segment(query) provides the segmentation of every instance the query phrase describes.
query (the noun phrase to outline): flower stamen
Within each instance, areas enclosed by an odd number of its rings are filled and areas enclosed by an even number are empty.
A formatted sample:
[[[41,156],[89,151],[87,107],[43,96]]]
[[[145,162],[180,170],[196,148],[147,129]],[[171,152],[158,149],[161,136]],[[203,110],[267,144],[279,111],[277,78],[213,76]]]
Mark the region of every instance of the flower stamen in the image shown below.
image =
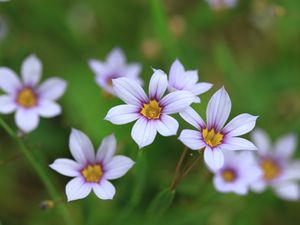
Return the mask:
[[[140,112],[142,115],[148,119],[159,119],[160,117],[162,108],[160,107],[158,102],[156,100],[152,100],[147,104],[143,104],[143,107]]]
[[[219,132],[216,132],[214,128],[210,130],[209,130],[206,128],[202,130],[202,136],[205,143],[211,147],[215,147],[222,143],[222,142],[224,135]]]
[[[90,164],[85,168],[81,171],[81,172],[86,181],[86,182],[90,182],[97,183],[100,181],[103,174],[103,170],[101,166],[102,165],[96,164],[92,165]]]
[[[234,171],[231,169],[224,169],[222,172],[222,176],[224,181],[227,182],[233,182],[236,178],[237,177],[235,171]]]
[[[280,172],[280,168],[276,162],[274,160],[270,159],[265,159],[260,162],[260,165],[262,169],[264,174],[263,175],[264,179],[268,181],[272,180],[279,176]]]
[[[37,105],[37,96],[35,92],[34,92],[32,88],[26,87],[19,92],[19,93],[16,100],[18,104],[26,108],[30,108]]]

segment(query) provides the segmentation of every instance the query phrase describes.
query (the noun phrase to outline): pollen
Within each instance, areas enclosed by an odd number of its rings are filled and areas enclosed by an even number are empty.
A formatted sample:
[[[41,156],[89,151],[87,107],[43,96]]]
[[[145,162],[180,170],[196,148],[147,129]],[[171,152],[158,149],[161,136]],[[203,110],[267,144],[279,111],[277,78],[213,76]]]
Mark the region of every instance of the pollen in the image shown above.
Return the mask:
[[[219,133],[221,132],[216,132],[215,129],[208,130],[207,128],[206,128],[202,130],[202,136],[205,143],[211,147],[215,147],[222,143],[223,138],[223,134]]]
[[[23,88],[19,93],[16,100],[18,104],[26,108],[30,108],[37,105],[37,101],[38,101],[36,93],[34,92],[32,88],[26,87],[27,88]]]
[[[263,175],[264,179],[268,181],[272,180],[278,177],[280,173],[280,168],[279,166],[274,160],[270,159],[265,159],[261,161],[260,165],[262,169],[264,174]]]
[[[231,169],[226,169],[222,171],[222,176],[224,181],[227,182],[233,182],[236,178],[236,173]]]
[[[86,182],[90,182],[97,183],[100,181],[103,174],[103,170],[101,166],[102,165],[96,164],[92,165],[90,164],[85,168],[81,171],[81,172],[86,181]]]
[[[152,100],[147,104],[143,104],[143,107],[140,112],[142,115],[148,119],[159,119],[160,117],[162,108],[160,107],[158,102],[156,100]]]

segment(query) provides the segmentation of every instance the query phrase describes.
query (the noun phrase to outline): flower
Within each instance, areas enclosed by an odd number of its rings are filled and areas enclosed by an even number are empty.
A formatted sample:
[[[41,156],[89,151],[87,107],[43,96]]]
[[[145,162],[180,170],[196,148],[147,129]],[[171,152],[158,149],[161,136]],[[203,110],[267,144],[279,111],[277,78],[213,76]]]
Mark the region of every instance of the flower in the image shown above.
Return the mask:
[[[116,95],[112,87],[112,80],[118,78],[122,77],[126,77],[134,80],[139,83],[143,83],[139,77],[141,69],[141,65],[137,63],[126,64],[126,59],[123,52],[120,48],[114,48],[108,55],[105,62],[93,59],[89,60],[89,65],[92,70],[96,76],[96,80],[97,84],[101,87],[107,92],[113,95]]]
[[[200,98],[198,97],[197,96],[208,91],[213,85],[210,83],[203,82],[199,83],[197,83],[198,79],[198,72],[195,70],[189,70],[185,71],[184,67],[178,59],[176,59],[173,63],[170,69],[169,74],[169,78],[168,89],[170,92],[178,90],[184,90],[189,91],[195,95],[195,102],[200,102]]]
[[[52,169],[65,176],[74,177],[66,186],[66,192],[68,201],[78,200],[84,198],[93,190],[97,197],[104,200],[113,199],[116,191],[114,186],[108,181],[124,176],[127,172],[135,163],[130,158],[120,155],[114,156],[116,149],[116,140],[114,135],[111,135],[103,139],[101,144],[96,154],[95,154],[93,145],[87,136],[82,132],[73,128],[69,140],[69,145],[70,151],[75,160],[67,159],[63,158],[55,160],[53,164],[49,165]]]
[[[204,159],[207,165],[213,170],[218,170],[223,166],[224,160],[223,151],[232,150],[257,150],[253,143],[243,138],[237,137],[238,136],[248,133],[254,128],[257,117],[246,113],[239,115],[233,119],[224,127],[225,123],[229,116],[231,109],[231,101],[226,91],[223,87],[213,95],[208,104],[206,112],[207,125],[194,109],[190,108],[180,114],[183,119],[195,127],[198,131],[187,129],[183,130],[180,135],[179,140],[191,149],[194,150],[199,150],[205,147],[204,154]]]
[[[40,80],[42,72],[42,65],[39,59],[35,55],[31,55],[23,61],[21,72],[22,82],[11,69],[4,67],[0,67],[0,87],[5,93],[5,95],[0,96],[0,113],[7,114],[12,113],[16,111],[15,120],[18,127],[24,132],[29,132],[33,130],[38,126],[39,120],[39,116],[48,118],[56,116],[61,113],[61,107],[55,101],[61,97],[65,91],[67,85],[65,81],[59,78],[51,78],[45,81],[38,87],[38,83]]]
[[[268,136],[264,131],[260,129],[256,129],[252,134],[253,142],[258,146],[257,156],[259,164],[263,171],[263,175],[258,179],[251,184],[253,191],[257,192],[261,192],[265,190],[268,186],[272,188],[277,196],[283,199],[290,200],[300,200],[300,188],[297,182],[300,178],[300,160],[292,160],[292,156],[295,151],[297,144],[297,139],[296,135],[292,134],[288,134],[283,136],[277,140],[273,147]]]
[[[229,192],[233,192],[240,195],[246,195],[248,192],[251,183],[261,177],[262,173],[261,169],[257,164],[252,152],[239,152],[237,153],[228,151],[224,153],[224,164],[222,168],[214,172],[215,174],[213,181],[215,188],[220,192],[228,193]]]
[[[113,79],[113,88],[118,97],[123,100],[126,104],[117,106],[110,109],[105,118],[107,120],[115,124],[126,124],[131,122],[137,120],[132,129],[131,136],[140,148],[144,147],[152,143],[156,137],[157,131],[164,136],[170,136],[176,134],[179,126],[178,122],[168,114],[174,114],[185,110],[195,99],[194,95],[187,91],[179,91],[173,92],[163,97],[164,94],[167,88],[168,83],[166,74],[160,70],[154,70],[154,73],[151,78],[149,86],[149,97],[147,97],[141,86],[133,80],[126,78]]]
[[[216,10],[219,10],[227,8],[232,8],[236,6],[237,4],[237,0],[206,0],[210,6],[212,8]]]

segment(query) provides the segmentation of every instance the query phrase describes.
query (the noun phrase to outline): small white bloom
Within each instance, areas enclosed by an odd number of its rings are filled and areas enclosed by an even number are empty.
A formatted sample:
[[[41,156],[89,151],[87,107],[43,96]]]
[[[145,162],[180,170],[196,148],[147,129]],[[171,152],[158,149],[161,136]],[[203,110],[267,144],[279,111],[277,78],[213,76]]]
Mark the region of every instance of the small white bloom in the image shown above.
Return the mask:
[[[176,135],[179,125],[177,121],[168,114],[174,114],[184,110],[195,100],[195,96],[191,93],[187,91],[175,91],[163,97],[168,85],[167,76],[162,70],[154,70],[154,73],[151,78],[149,86],[149,98],[140,85],[132,79],[124,78],[113,79],[113,87],[116,95],[127,104],[117,106],[110,109],[105,118],[107,120],[115,124],[126,124],[131,122],[137,120],[132,129],[131,135],[134,140],[139,146],[139,148],[145,147],[153,142],[156,136],[157,132],[164,136]]]
[[[123,52],[120,48],[114,48],[108,55],[105,62],[94,59],[89,60],[89,65],[92,70],[96,76],[96,80],[97,84],[101,87],[107,92],[111,94],[116,95],[112,87],[112,80],[118,78],[122,77],[126,77],[134,80],[139,83],[143,83],[139,77],[141,70],[141,65],[137,63],[133,63],[129,64],[126,63],[126,58]]]
[[[280,138],[276,141],[274,146],[271,145],[271,141],[266,133],[260,129],[256,129],[252,134],[253,142],[257,145],[258,149],[257,153],[258,157],[259,164],[262,169],[264,173],[259,179],[252,183],[252,189],[257,192],[261,192],[265,190],[269,185],[279,197],[283,199],[290,200],[300,200],[300,187],[297,183],[300,179],[300,160],[292,160],[292,156],[295,151],[297,144],[297,137],[293,134],[288,134]]]
[[[0,96],[0,113],[9,114],[16,111],[15,120],[18,127],[25,132],[29,132],[35,129],[38,125],[40,116],[48,118],[56,116],[61,113],[61,107],[55,101],[61,97],[65,91],[67,85],[65,81],[59,78],[51,78],[45,81],[38,87],[38,83],[40,80],[42,72],[42,65],[39,59],[35,55],[31,55],[25,59],[22,65],[21,72],[22,81],[19,79],[15,72],[8,68],[4,67],[0,67],[0,87],[5,93],[5,95]]]
[[[233,192],[240,195],[245,195],[248,193],[249,189],[251,183],[261,177],[262,173],[261,169],[257,164],[252,152],[241,152],[237,153],[233,152],[228,152],[228,151],[224,153],[224,164],[221,169],[214,172],[215,174],[213,182],[216,189],[220,192],[228,193],[229,192]]]
[[[101,144],[96,154],[95,153],[94,148],[89,138],[85,134],[78,130],[72,129],[69,142],[69,146],[71,153],[75,160],[61,158],[56,160],[50,166],[52,169],[65,176],[74,177],[66,186],[66,192],[68,201],[78,200],[87,197],[89,193],[93,190],[97,197],[104,200],[113,199],[116,191],[114,186],[108,181],[111,180],[117,179],[125,175],[130,168],[135,164],[130,158],[120,155],[114,156],[116,149],[116,140],[114,135],[111,135],[103,139]]]
[[[210,6],[212,8],[216,10],[218,10],[226,8],[232,8],[236,6],[237,4],[237,0],[206,0]]]
[[[181,133],[179,139],[181,141],[192,150],[199,150],[205,147],[204,154],[204,159],[207,165],[213,170],[218,170],[223,166],[224,160],[223,151],[240,150],[257,150],[253,143],[243,138],[237,137],[238,136],[243,135],[251,131],[255,127],[257,116],[253,116],[245,113],[239,115],[233,119],[224,127],[225,124],[229,116],[231,109],[231,101],[225,89],[222,88],[214,94],[207,105],[206,113],[207,125],[194,109],[190,108],[180,113],[181,117],[197,129],[197,130],[184,129]]]
[[[200,98],[197,96],[208,91],[213,86],[211,83],[201,82],[197,83],[199,78],[198,77],[198,71],[196,70],[189,70],[185,71],[184,67],[178,59],[176,59],[173,63],[170,69],[169,74],[169,79],[168,88],[170,92],[180,90],[184,90],[189,91],[195,95],[195,102],[200,102]]]

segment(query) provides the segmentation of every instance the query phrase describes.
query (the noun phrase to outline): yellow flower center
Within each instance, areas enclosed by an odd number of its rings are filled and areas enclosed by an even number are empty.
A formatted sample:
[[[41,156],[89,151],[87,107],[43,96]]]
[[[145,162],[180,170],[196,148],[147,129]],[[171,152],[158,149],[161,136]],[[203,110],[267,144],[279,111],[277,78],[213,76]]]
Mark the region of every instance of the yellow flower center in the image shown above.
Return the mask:
[[[264,174],[263,175],[264,179],[268,181],[272,180],[279,176],[280,172],[280,168],[276,162],[274,160],[270,159],[265,159],[261,161],[260,165],[262,169]]]
[[[229,169],[226,169],[222,171],[222,176],[224,181],[227,182],[233,182],[236,178],[236,174],[233,170]]]
[[[31,88],[25,87],[27,88],[22,89],[19,93],[17,97],[17,103],[22,106],[26,108],[30,108],[37,105],[37,97],[33,90]]]
[[[217,132],[213,129],[209,130],[206,128],[202,130],[202,136],[205,143],[211,147],[215,147],[220,144],[222,143],[223,138],[223,134],[222,134],[219,132]]]
[[[103,171],[101,165],[97,164],[91,165],[90,163],[86,168],[81,171],[82,175],[83,175],[87,183],[88,182],[93,182],[98,183],[100,180],[103,174]]]
[[[152,100],[147,104],[143,104],[143,108],[141,109],[140,113],[148,119],[158,119],[160,117],[162,108],[160,107],[158,102],[156,100]]]

